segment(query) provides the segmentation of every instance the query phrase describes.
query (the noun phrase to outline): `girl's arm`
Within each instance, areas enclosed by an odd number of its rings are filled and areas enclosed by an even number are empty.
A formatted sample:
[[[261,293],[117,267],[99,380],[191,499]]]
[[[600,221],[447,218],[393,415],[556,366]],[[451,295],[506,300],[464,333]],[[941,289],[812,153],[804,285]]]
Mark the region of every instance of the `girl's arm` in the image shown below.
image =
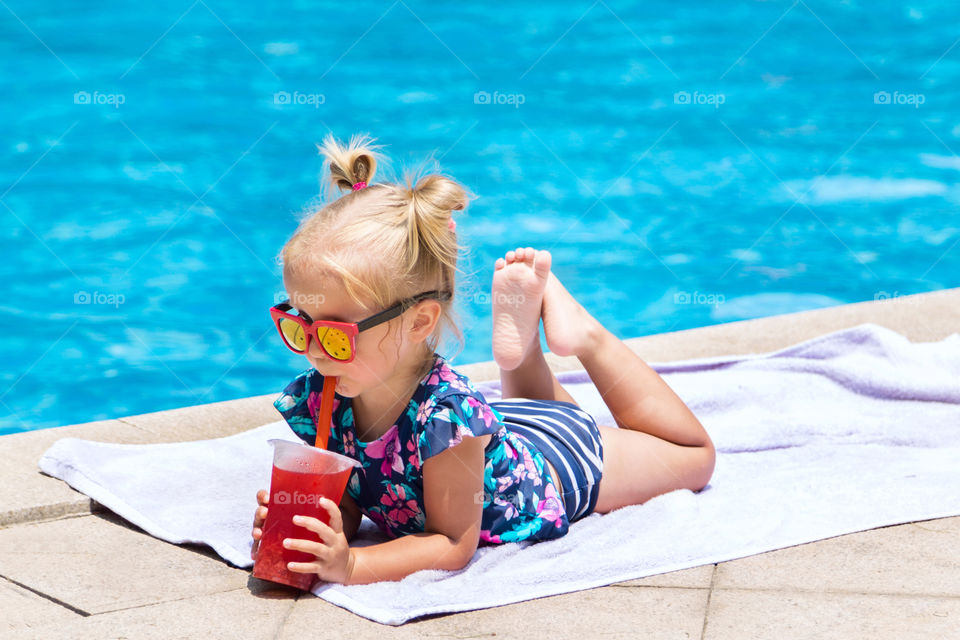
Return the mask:
[[[356,535],[362,519],[362,514],[354,501],[345,490],[341,499],[339,507],[342,519],[343,533],[348,541],[352,540]]]
[[[484,451],[491,435],[466,437],[458,444],[426,460],[423,465],[424,503],[426,518],[425,531],[372,546],[352,548],[348,584],[364,584],[378,581],[399,580],[416,571],[425,569],[460,570],[473,558],[478,545],[483,503]]]

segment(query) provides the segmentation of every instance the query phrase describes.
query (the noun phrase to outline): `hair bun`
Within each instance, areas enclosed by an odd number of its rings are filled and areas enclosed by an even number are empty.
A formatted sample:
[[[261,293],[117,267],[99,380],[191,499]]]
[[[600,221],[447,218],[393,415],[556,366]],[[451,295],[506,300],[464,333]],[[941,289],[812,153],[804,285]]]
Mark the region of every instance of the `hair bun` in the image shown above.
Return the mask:
[[[373,144],[374,139],[365,134],[352,136],[348,144],[344,145],[337,141],[331,133],[325,137],[323,144],[318,146],[320,153],[325,156],[328,161],[331,183],[342,191],[352,191],[355,184],[362,183],[367,184],[371,183],[376,171],[377,164],[376,151],[379,147]]]
[[[456,210],[463,210],[467,206],[468,200],[467,193],[461,185],[451,179],[439,174],[433,174],[422,177],[413,187],[412,192],[415,198],[421,202],[427,203],[438,212],[450,212]]]

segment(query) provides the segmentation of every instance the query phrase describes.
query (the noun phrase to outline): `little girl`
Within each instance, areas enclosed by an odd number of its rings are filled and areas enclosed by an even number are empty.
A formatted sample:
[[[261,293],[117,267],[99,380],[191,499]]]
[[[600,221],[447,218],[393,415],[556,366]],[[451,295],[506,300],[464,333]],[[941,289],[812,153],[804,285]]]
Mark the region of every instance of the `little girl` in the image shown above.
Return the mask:
[[[323,500],[330,525],[308,516],[295,516],[295,523],[316,533],[320,541],[286,539],[285,547],[315,555],[315,562],[288,564],[290,571],[315,573],[321,580],[350,584],[400,579],[421,569],[459,570],[467,564],[480,544],[544,540],[564,536],[570,524],[594,512],[605,513],[677,489],[702,490],[714,471],[715,447],[700,422],[659,376],[577,302],[552,273],[550,253],[521,247],[496,261],[492,283],[493,353],[500,370],[503,401],[489,403],[435,351],[444,327],[460,335],[452,321],[458,247],[453,213],[467,207],[465,188],[443,175],[427,175],[414,184],[373,183],[377,165],[370,138],[355,137],[344,147],[328,136],[323,148],[333,183],[346,193],[305,220],[282,250],[283,278],[289,301],[274,308],[296,319],[277,326],[287,347],[304,355],[312,367],[294,378],[274,404],[297,435],[313,446],[324,375],[338,378],[328,449],[358,460],[339,505]],[[597,426],[562,387],[545,362],[538,337],[541,320],[548,348],[557,355],[576,355],[600,393],[618,427]],[[377,545],[349,548],[364,514],[392,539]],[[267,491],[259,491],[253,533],[255,558],[268,503]]]

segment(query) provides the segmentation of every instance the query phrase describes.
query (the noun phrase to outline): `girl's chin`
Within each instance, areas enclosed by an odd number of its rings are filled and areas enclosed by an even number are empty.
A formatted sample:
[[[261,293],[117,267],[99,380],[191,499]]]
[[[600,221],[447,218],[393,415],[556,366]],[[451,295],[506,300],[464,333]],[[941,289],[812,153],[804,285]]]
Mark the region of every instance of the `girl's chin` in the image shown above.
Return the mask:
[[[339,379],[336,388],[336,393],[342,397],[348,397],[352,398],[355,394],[351,390],[351,385],[343,383],[342,379]]]

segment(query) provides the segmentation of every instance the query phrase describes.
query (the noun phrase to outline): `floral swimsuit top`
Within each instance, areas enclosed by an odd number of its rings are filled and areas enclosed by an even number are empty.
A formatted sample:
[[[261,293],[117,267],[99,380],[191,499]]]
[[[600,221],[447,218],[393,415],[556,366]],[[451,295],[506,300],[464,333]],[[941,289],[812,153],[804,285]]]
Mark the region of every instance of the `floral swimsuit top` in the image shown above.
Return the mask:
[[[426,521],[422,467],[426,460],[459,443],[463,438],[492,434],[485,449],[483,510],[480,537],[481,543],[500,543],[558,538],[567,533],[569,521],[544,458],[525,437],[507,430],[502,417],[464,377],[451,369],[441,356],[435,355],[434,367],[420,382],[406,409],[382,437],[369,442],[360,441],[356,432],[350,398],[336,395],[327,449],[358,460],[362,465],[352,471],[346,491],[363,513],[391,538],[424,531]],[[295,433],[308,444],[314,445],[323,378],[314,368],[298,375],[286,388],[274,404]]]

